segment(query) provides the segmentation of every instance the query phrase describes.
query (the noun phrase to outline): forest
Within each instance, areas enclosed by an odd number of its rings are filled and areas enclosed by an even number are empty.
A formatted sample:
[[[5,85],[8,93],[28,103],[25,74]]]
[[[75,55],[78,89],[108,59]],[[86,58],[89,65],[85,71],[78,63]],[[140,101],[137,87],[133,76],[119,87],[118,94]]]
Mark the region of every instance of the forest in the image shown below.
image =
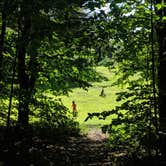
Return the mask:
[[[0,166],[107,166],[166,166],[166,112],[165,108],[166,96],[166,0],[76,0],[0,0]]]

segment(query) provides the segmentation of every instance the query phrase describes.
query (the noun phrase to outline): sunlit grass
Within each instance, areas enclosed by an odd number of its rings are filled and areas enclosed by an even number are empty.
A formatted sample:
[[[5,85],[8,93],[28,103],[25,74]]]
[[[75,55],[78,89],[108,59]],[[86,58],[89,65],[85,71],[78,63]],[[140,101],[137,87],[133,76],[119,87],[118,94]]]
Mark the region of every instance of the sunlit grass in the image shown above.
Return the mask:
[[[112,84],[116,79],[114,72],[108,70],[108,68],[104,67],[97,67],[96,70],[98,72],[103,76],[107,78],[107,80],[105,80],[98,82],[93,82],[92,85],[87,91],[79,88],[75,88],[71,90],[74,92],[70,92],[68,96],[57,96],[57,98],[61,98],[62,101],[65,106],[69,108],[70,111],[72,111],[72,107],[71,107],[73,99],[76,102],[77,106],[78,115],[76,119],[76,120],[84,129],[84,126],[97,126],[105,124],[109,124],[111,121],[112,117],[108,117],[104,120],[101,120],[97,118],[96,117],[85,122],[86,117],[87,119],[88,113],[100,112],[110,110],[112,109],[119,104],[116,100],[116,93],[121,91],[122,90],[120,87],[116,86],[112,86]],[[17,119],[17,109],[16,105],[19,104],[17,100],[13,98],[11,116],[12,119]],[[4,108],[7,112],[9,101],[8,99],[4,99],[4,104],[2,105],[6,108]],[[30,122],[34,122],[38,120],[39,119],[34,116],[30,116]],[[103,87],[106,96],[101,98],[100,94]],[[47,92],[47,96],[49,96],[56,99],[56,97],[52,94]]]
[[[86,116],[87,118],[88,113],[99,112],[110,110],[112,109],[119,104],[116,100],[116,93],[122,90],[121,89],[121,88],[117,86],[112,86],[112,84],[115,80],[116,79],[114,73],[109,71],[106,67],[99,67],[95,70],[104,76],[109,80],[105,80],[100,82],[93,82],[91,87],[86,91],[82,89],[78,88],[74,88],[72,93],[70,93],[68,97],[66,96],[61,96],[62,101],[66,107],[68,107],[71,111],[72,109],[71,104],[73,100],[75,101],[77,105],[78,115],[76,119],[82,126],[85,125],[96,125],[109,124],[111,121],[112,117],[109,117],[104,120],[99,120],[101,119],[95,118],[91,119],[85,122]],[[101,98],[100,94],[103,87],[106,96]]]

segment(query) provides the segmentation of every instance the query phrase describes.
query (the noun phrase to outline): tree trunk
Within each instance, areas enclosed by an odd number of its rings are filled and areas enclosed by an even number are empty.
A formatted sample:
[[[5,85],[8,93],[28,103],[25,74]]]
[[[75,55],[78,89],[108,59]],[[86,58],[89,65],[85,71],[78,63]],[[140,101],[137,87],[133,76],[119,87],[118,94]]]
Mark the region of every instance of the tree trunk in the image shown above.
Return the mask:
[[[20,28],[23,27],[22,31],[19,32],[21,33],[20,36],[21,36],[17,47],[18,49],[18,70],[19,90],[19,97],[18,116],[18,124],[22,126],[28,126],[29,122],[29,105],[31,101],[35,84],[36,79],[37,75],[37,58],[36,60],[37,54],[37,48],[39,47],[39,43],[37,39],[36,38],[32,38],[30,31],[31,31],[31,17],[28,13],[27,15],[22,17],[24,19],[20,20],[19,19]],[[29,60],[29,66],[28,63],[26,61],[27,57],[25,56],[30,56],[27,58],[31,60]],[[31,51],[27,52],[26,48],[28,48],[33,51]],[[22,22],[22,26],[21,24]]]
[[[160,129],[165,132],[166,132],[166,28],[162,28],[164,29],[160,29],[159,33],[158,31],[159,39],[159,46],[160,44],[159,49],[159,107],[160,113],[159,111],[160,117]]]
[[[166,27],[162,28],[161,27],[158,31],[159,43],[159,66],[158,70],[159,82],[159,113],[160,131],[162,132],[160,132],[162,139],[161,143],[160,150],[163,156],[166,156],[166,147],[165,149],[166,143]]]
[[[26,71],[26,60],[25,62],[26,56],[26,47],[28,47],[29,39],[29,35],[31,24],[30,20],[30,16],[24,17],[26,16],[22,16],[18,22],[19,26],[20,33],[20,37],[19,42],[17,46],[18,60],[18,72],[19,90],[19,96],[18,115],[18,124],[22,126],[28,126],[29,120],[29,104],[31,96],[30,92],[29,91],[29,76]]]
[[[160,21],[157,25],[157,29],[156,27],[157,32],[159,47],[159,60],[158,73],[159,85],[158,83],[159,95],[159,116],[161,140],[160,145],[160,150],[163,156],[166,156],[166,147],[165,149],[166,143],[166,25],[163,21]],[[166,16],[166,8],[160,9],[162,10],[156,11],[156,13],[159,17],[160,15],[161,20],[163,16]],[[161,5],[161,0],[157,0],[156,3],[160,3]]]
[[[3,74],[2,75],[3,69],[3,56],[4,46],[4,42],[6,31],[6,16],[7,4],[7,0],[4,0],[2,6],[2,23],[1,28],[0,43],[0,82],[2,80]]]
[[[21,125],[27,126],[28,124],[28,120],[29,108],[28,104],[29,106],[29,100],[28,87],[29,81],[28,76],[25,71],[25,57],[26,51],[24,46],[23,46],[19,48],[18,53],[18,69],[19,91],[19,98],[18,115],[18,123]]]

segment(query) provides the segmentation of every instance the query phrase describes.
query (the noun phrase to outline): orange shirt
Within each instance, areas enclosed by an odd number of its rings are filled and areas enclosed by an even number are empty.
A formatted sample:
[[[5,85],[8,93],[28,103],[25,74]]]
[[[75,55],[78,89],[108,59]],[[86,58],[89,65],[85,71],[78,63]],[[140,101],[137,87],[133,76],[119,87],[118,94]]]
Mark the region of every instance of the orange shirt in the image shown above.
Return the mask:
[[[76,104],[74,102],[72,105],[73,111],[76,111]]]

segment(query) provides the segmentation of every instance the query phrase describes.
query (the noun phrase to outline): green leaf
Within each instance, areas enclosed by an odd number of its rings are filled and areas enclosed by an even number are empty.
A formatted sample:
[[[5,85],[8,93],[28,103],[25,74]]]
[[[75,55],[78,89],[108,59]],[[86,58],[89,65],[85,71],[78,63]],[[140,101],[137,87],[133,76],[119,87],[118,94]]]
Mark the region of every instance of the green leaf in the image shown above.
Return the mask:
[[[157,4],[156,6],[157,10],[160,10],[162,8],[162,4]]]
[[[162,21],[166,21],[166,16],[163,16],[162,19]]]

